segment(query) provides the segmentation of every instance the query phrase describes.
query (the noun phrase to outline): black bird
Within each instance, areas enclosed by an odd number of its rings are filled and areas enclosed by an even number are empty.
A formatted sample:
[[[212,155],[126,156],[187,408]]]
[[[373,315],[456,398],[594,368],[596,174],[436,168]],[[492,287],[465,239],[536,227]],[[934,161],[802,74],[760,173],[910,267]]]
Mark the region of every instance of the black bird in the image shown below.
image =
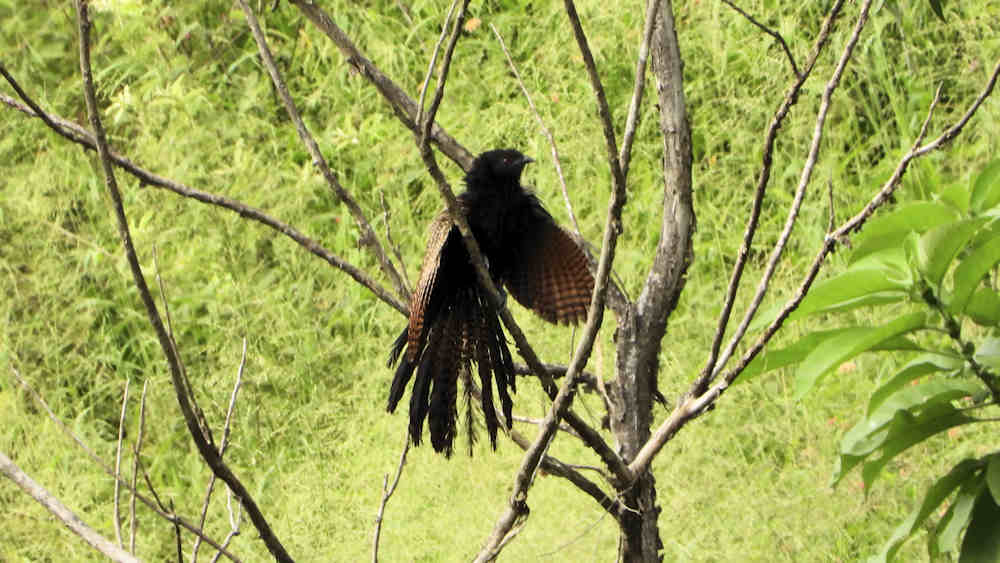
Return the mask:
[[[460,233],[446,211],[438,215],[429,228],[428,240],[419,280],[411,300],[409,323],[392,346],[388,367],[392,367],[406,347],[390,388],[387,410],[393,413],[415,371],[417,371],[410,402],[409,432],[414,444],[420,444],[423,422],[427,418],[433,449],[450,457],[456,427],[458,378],[463,378],[472,446],[471,363],[477,364],[485,424],[495,450],[498,423],[493,401],[494,381],[506,425],[510,429],[512,402],[509,393],[515,391],[514,367],[498,314],[479,282]],[[498,288],[503,287],[523,305],[551,323],[575,323],[586,317],[594,282],[586,256],[574,240],[542,206],[537,197],[520,184],[521,172],[532,159],[512,149],[486,151],[477,157],[465,177],[467,190],[457,197],[486,262],[491,277]]]

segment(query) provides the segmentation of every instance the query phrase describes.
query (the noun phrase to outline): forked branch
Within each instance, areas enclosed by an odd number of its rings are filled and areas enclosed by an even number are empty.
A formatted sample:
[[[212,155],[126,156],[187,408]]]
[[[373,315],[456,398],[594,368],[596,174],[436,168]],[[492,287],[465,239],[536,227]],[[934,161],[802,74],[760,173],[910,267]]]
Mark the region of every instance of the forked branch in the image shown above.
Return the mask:
[[[134,248],[120,193],[117,184],[105,134],[97,105],[90,61],[90,23],[87,0],[76,0],[79,38],[80,66],[83,77],[83,92],[101,163],[106,185],[110,196],[120,235],[132,275],[150,322],[156,334],[168,364],[177,399],[189,431],[202,457],[210,468],[237,494],[270,552],[279,562],[292,562],[291,558],[272,530],[250,493],[242,483],[222,460],[217,450],[208,442],[199,425],[194,408],[185,392],[179,358],[173,347],[146,282]]]
[[[64,434],[69,438],[109,477],[115,478],[115,472],[112,466],[103,460],[58,417],[45,400],[28,382],[17,370],[12,367],[12,375],[24,389],[28,391],[36,402],[45,410],[49,417]],[[204,534],[203,530],[178,515],[163,510],[159,507],[159,503],[138,492],[135,485],[122,479],[120,484],[125,487],[140,501],[160,517],[172,524],[184,528],[210,545],[220,553],[235,563],[239,563],[240,560],[222,545]]]
[[[318,145],[302,119],[282,76],[275,63],[263,32],[254,13],[245,0],[238,0],[244,13],[258,48],[261,60],[267,71],[300,138],[310,154],[314,165],[318,168],[322,176],[341,202],[348,208],[360,233],[360,244],[368,247],[375,256],[383,272],[390,280],[395,287],[398,295],[404,299],[408,297],[406,286],[401,276],[380,242],[364,212],[347,190],[341,185],[335,173],[331,170]]]
[[[532,370],[540,379],[547,394],[554,399],[558,392],[558,388],[505,305],[487,270],[478,245],[473,237],[467,221],[459,209],[455,195],[437,163],[428,141],[430,128],[443,94],[454,46],[461,28],[465,4],[459,12],[451,40],[442,60],[436,91],[430,110],[424,115],[423,134],[417,139],[421,154],[429,173],[435,181],[452,218],[462,235],[480,284],[486,289],[504,324],[516,344],[518,351]],[[586,445],[594,450],[614,474],[625,483],[630,479],[624,461],[609,446],[600,433],[571,411],[566,411],[564,419],[583,439]]]
[[[742,243],[735,262],[707,362],[699,378],[692,387],[691,393],[698,395],[704,392],[715,373],[716,364],[745,267],[758,226],[771,175],[774,147],[781,127],[791,108],[797,101],[802,88],[810,76],[819,56],[828,43],[828,39],[834,23],[844,4],[844,0],[837,0],[831,8],[820,29],[803,72],[797,74],[797,78],[785,95],[784,99],[772,118],[765,135],[762,154],[762,161],[754,197],[745,229]]]
[[[72,531],[105,556],[113,561],[121,563],[138,563],[139,560],[83,522],[75,513],[26,474],[11,460],[4,453],[0,451],[0,472],[16,484],[44,507]]]
[[[832,102],[832,97],[838,86],[842,75],[853,55],[854,49],[867,22],[872,0],[866,0],[863,4],[851,35],[844,47],[835,69],[825,87],[817,114],[811,143],[783,229],[772,251],[756,292],[741,322],[714,368],[714,374],[718,374],[729,359],[744,335],[764,298],[771,280],[798,219],[798,214],[802,204],[816,164],[818,160],[827,115]]]
[[[559,421],[563,419],[573,401],[578,376],[586,366],[603,319],[604,307],[618,238],[622,230],[621,215],[626,199],[624,177],[618,160],[613,128],[610,122],[610,114],[600,79],[572,0],[566,0],[565,5],[579,47],[587,67],[603,124],[613,179],[613,187],[607,215],[597,273],[586,323],[562,384],[540,427],[536,439],[528,449],[514,480],[514,488],[506,508],[476,558],[477,563],[494,560],[528,512],[527,497],[538,468],[558,428]]]
[[[782,308],[775,320],[769,325],[751,348],[747,350],[736,365],[719,377],[719,381],[700,396],[689,395],[657,429],[630,465],[631,470],[638,472],[647,468],[660,449],[685,425],[711,407],[763,348],[805,297],[829,254],[851,234],[859,230],[863,225],[894,193],[912,161],[944,147],[962,132],[965,127],[994,89],[1000,73],[1000,60],[998,60],[983,89],[961,118],[932,141],[912,148],[902,156],[890,177],[862,210],[828,234],[794,295]]]
[[[109,155],[113,163],[136,178],[143,184],[165,189],[179,195],[207,204],[223,208],[260,223],[291,239],[312,254],[345,273],[357,282],[368,289],[377,297],[403,314],[408,315],[408,306],[386,288],[375,281],[363,271],[327,249],[313,239],[300,232],[290,225],[268,215],[262,211],[227,197],[193,188],[173,180],[158,175],[138,165],[118,153],[111,151]],[[96,142],[90,133],[78,125],[61,117],[47,113],[26,93],[0,62],[0,72],[22,98],[24,105],[0,92],[0,102],[29,116],[40,118],[57,134],[88,149],[97,150]]]
[[[346,61],[373,85],[392,108],[395,114],[406,127],[417,134],[421,125],[415,120],[418,112],[416,102],[411,98],[358,49],[351,39],[333,21],[326,12],[310,0],[290,0],[313,24],[331,39],[345,57]],[[445,155],[455,162],[464,170],[468,170],[474,158],[473,154],[459,143],[438,125],[434,124],[431,129],[431,139]]]

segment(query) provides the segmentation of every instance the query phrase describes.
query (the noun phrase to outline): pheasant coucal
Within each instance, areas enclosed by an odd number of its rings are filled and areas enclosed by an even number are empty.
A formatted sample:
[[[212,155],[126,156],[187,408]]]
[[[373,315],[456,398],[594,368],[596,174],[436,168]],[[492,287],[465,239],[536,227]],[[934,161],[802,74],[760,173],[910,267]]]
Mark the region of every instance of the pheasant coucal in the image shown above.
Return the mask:
[[[417,287],[411,299],[409,323],[393,344],[388,364],[391,368],[406,347],[390,388],[387,410],[393,413],[415,371],[416,376],[410,401],[409,434],[416,445],[420,443],[425,418],[428,422],[433,449],[450,456],[456,429],[458,380],[462,378],[471,422],[472,363],[477,364],[485,424],[495,450],[498,423],[493,401],[493,381],[500,399],[504,420],[509,430],[515,380],[513,363],[496,309],[479,283],[462,237],[446,211],[438,215],[429,228],[427,246]],[[465,178],[467,190],[457,198],[484,257],[489,272],[497,287],[504,287],[520,303],[551,323],[575,323],[586,317],[594,282],[584,253],[568,233],[559,226],[534,194],[519,184],[523,168],[534,160],[513,149],[483,152],[474,161]]]

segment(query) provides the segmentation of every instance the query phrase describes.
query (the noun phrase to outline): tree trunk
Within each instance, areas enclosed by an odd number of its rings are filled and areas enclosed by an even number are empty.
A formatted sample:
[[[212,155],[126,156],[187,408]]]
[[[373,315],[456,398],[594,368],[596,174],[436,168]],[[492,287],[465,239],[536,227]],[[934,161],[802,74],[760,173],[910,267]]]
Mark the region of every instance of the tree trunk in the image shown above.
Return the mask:
[[[609,389],[609,395],[614,405],[610,419],[611,428],[617,438],[619,454],[627,461],[631,461],[649,437],[652,423],[652,401],[654,396],[658,364],[659,340],[645,345],[639,340],[634,309],[630,309],[629,314],[621,316],[616,334],[618,359],[616,384]],[[619,562],[659,562],[662,545],[658,531],[658,518],[660,510],[656,503],[655,479],[648,469],[631,487],[622,492],[622,500],[629,510],[624,513],[620,521]]]
[[[637,302],[626,314],[620,315],[616,332],[617,380],[609,392],[612,403],[610,423],[617,440],[620,454],[629,463],[649,437],[653,420],[652,411],[654,397],[658,396],[657,383],[660,350],[669,318],[684,286],[686,271],[692,260],[691,239],[696,224],[692,203],[690,134],[683,91],[682,67],[670,0],[663,0],[658,10],[651,47],[652,67],[656,80],[661,131],[664,139],[663,169],[664,193],[660,235],[652,268]],[[625,562],[656,562],[661,560],[662,543],[659,536],[658,523],[660,509],[656,504],[655,479],[650,471],[645,471],[632,486],[620,492],[629,509],[621,520],[619,560]]]

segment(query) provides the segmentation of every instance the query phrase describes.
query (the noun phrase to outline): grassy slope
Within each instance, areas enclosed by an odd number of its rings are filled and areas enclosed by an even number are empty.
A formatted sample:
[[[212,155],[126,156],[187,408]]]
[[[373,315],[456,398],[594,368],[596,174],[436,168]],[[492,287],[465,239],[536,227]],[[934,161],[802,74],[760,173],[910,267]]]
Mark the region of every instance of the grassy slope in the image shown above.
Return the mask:
[[[403,319],[301,249],[261,227],[120,177],[140,257],[151,278],[155,244],[179,344],[209,420],[222,421],[244,334],[250,356],[228,457],[293,553],[302,560],[359,560],[367,555],[382,476],[394,468],[406,417],[381,411],[389,373],[382,364],[386,347]],[[0,113],[0,370],[18,369],[105,460],[113,458],[123,380],[150,383],[144,460],[158,489],[184,516],[197,514],[207,476],[182,425],[156,343],[137,305],[93,157],[7,109]],[[963,451],[913,452],[865,499],[854,477],[832,492],[826,486],[838,433],[850,424],[880,367],[865,358],[800,403],[790,398],[788,373],[734,388],[714,413],[682,432],[656,462],[666,560],[853,560],[876,549],[928,479]],[[190,185],[235,197],[286,220],[369,271],[373,260],[358,248],[352,221],[321,181],[272,94],[240,15],[217,2],[180,8],[125,1],[98,15],[95,62],[107,124],[116,147],[147,168]],[[670,397],[683,390],[700,363],[738,243],[757,168],[761,134],[789,78],[781,53],[767,38],[720,4],[701,0],[677,8],[695,145],[696,260],[662,355],[661,389]],[[914,137],[936,83],[944,80],[947,96],[935,122],[938,126],[964,108],[1000,52],[995,23],[1000,5],[992,0],[941,25],[921,2],[904,10],[902,30],[887,11],[876,14],[836,98],[811,199],[774,291],[785,296],[822,235],[827,212],[820,186],[833,181],[839,218],[855,210]],[[407,135],[361,78],[351,73],[337,51],[288,5],[265,17],[293,93],[331,163],[383,233],[378,196],[384,194],[392,210],[392,231],[414,277],[425,223],[441,205]],[[589,239],[598,241],[609,184],[590,90],[564,18],[555,7],[490,2],[472,12],[503,31],[544,118],[557,136],[578,216]],[[520,453],[505,441],[495,455],[479,444],[474,456],[444,460],[423,447],[412,452],[400,489],[388,509],[381,548],[386,560],[462,560],[476,551],[505,499]],[[527,176],[560,220],[565,220],[549,152],[486,25],[462,39],[440,121],[473,151],[511,144],[540,159]],[[7,376],[0,377],[0,449],[94,525],[111,537],[111,482],[85,460]],[[71,10],[60,4],[30,11],[0,0],[0,52],[19,53],[3,61],[46,108],[83,123]],[[532,491],[529,524],[505,553],[507,560],[610,560],[615,552],[616,529],[594,504],[556,479],[542,477]],[[410,27],[391,2],[374,3],[361,13],[349,3],[325,3],[378,65],[414,93],[437,34],[442,7],[416,1]],[[655,241],[660,198],[655,110],[647,101],[636,149],[625,234],[617,270],[634,296]],[[97,556],[10,484],[0,485],[0,560],[85,560]],[[641,20],[634,8],[587,2],[581,9],[618,124],[623,120]],[[942,181],[963,181],[996,151],[998,105],[991,101],[956,146],[915,166],[900,200]],[[782,132],[761,242],[773,241],[794,185],[823,85],[812,82]],[[777,15],[785,4],[758,0],[743,6],[782,30],[801,62],[819,20],[816,6]],[[544,358],[566,360],[573,333],[547,327],[518,311]],[[169,557],[174,544],[169,527],[141,512],[140,554],[153,560]],[[517,397],[520,412],[539,416],[546,402],[526,383]],[[234,545],[248,561],[268,559],[249,530]],[[223,496],[216,496],[208,528],[219,538],[227,531]],[[552,448],[565,461],[595,462],[565,438]],[[610,376],[612,347],[608,330],[603,337],[603,369]],[[598,401],[586,396],[581,411],[598,417]],[[833,60],[828,52],[816,76],[824,81]],[[907,557],[923,556],[922,547],[912,541]]]

